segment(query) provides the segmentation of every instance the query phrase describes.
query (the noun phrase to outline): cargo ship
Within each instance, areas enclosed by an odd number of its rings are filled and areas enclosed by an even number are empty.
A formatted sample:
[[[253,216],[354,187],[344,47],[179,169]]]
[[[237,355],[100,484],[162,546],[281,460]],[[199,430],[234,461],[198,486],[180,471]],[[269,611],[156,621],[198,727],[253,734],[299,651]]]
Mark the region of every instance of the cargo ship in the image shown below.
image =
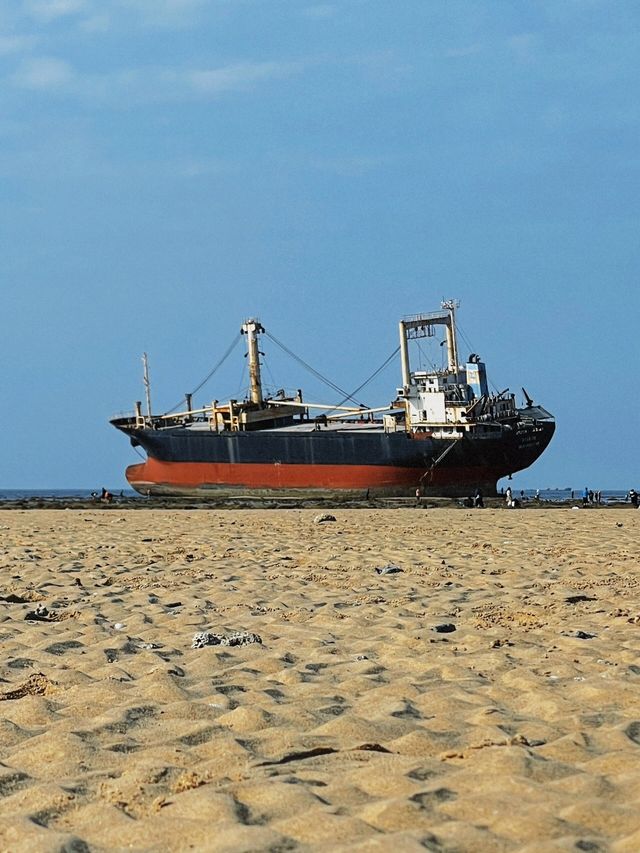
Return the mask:
[[[555,431],[555,418],[541,406],[535,404],[523,388],[524,404],[518,408],[513,392],[490,393],[485,365],[476,353],[459,363],[455,314],[457,301],[443,302],[440,311],[406,317],[399,322],[401,383],[390,405],[371,408],[306,402],[300,390],[288,396],[282,391],[270,396],[263,393],[259,339],[266,330],[256,318],[245,321],[240,330],[246,341],[250,383],[246,398],[194,408],[188,393],[181,411],[153,416],[148,396],[146,413],[138,401],[133,414],[112,419],[110,423],[129,437],[132,445],[146,452],[146,460],[128,467],[125,476],[133,488],[144,495],[188,496],[227,498],[241,495],[272,497],[348,497],[467,496],[479,488],[488,496],[496,494],[498,480],[530,466],[545,450]],[[443,337],[447,355],[441,369],[411,370],[410,342],[427,337]]]

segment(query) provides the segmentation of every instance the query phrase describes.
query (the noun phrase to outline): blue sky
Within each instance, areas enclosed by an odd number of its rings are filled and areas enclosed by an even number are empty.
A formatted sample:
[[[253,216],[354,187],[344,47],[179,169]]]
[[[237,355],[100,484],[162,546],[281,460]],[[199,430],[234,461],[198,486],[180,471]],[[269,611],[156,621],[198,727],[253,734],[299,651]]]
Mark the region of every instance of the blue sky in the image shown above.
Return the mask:
[[[125,466],[139,458],[107,420],[142,396],[140,353],[149,352],[155,408],[167,408],[198,383],[229,345],[245,316],[258,315],[269,331],[343,388],[355,389],[396,347],[397,319],[406,314],[437,309],[442,296],[461,299],[460,324],[473,350],[482,354],[495,387],[522,387],[557,416],[557,436],[539,463],[517,478],[517,486],[639,487],[637,378],[639,233],[640,7],[634,2],[499,0],[327,0],[6,0],[0,4],[0,248],[2,255],[2,488],[123,487]],[[276,386],[304,387],[308,398],[336,399],[265,340],[266,378]],[[240,349],[197,400],[235,395],[247,380]],[[389,402],[399,381],[399,364],[393,363],[361,394],[371,405]]]

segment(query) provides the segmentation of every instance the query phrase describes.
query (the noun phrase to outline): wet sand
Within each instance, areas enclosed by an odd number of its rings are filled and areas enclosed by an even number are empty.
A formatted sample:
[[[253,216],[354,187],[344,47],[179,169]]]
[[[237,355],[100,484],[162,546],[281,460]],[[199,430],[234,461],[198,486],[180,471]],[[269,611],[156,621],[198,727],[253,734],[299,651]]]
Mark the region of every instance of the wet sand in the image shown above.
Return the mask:
[[[640,513],[603,510],[333,510],[336,521],[316,524],[317,511],[123,510],[8,510],[0,515],[0,851],[142,851],[371,850],[502,851],[591,850],[635,853],[640,847]],[[255,632],[262,643],[191,648],[195,633]],[[378,575],[375,570],[391,564],[402,570]]]

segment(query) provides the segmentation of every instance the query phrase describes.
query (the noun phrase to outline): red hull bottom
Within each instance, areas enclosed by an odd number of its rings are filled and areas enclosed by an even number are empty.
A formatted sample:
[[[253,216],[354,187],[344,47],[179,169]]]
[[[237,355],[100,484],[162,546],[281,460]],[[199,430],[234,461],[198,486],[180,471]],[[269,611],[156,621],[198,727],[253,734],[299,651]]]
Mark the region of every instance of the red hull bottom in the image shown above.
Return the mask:
[[[486,468],[448,468],[426,472],[421,468],[367,465],[339,465],[251,464],[163,462],[150,458],[146,462],[127,467],[126,476],[131,486],[142,494],[200,496],[214,498],[243,494],[285,496],[325,496],[329,495],[412,496],[419,486],[424,495],[441,496],[464,496],[477,487],[481,487],[487,495],[495,494],[497,480],[503,474]]]

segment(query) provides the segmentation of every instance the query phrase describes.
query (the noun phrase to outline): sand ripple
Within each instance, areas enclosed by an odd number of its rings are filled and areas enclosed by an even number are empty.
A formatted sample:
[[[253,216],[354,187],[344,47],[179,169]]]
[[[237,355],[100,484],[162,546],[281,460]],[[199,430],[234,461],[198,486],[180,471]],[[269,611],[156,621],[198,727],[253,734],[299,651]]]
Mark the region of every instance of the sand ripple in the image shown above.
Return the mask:
[[[0,586],[0,850],[240,851],[309,849],[478,851],[607,850],[626,853],[640,849],[640,575],[637,569],[640,513],[605,511],[335,510],[332,524],[314,524],[315,511],[125,511],[8,511],[3,514]],[[257,634],[263,644],[190,648],[197,632]],[[391,563],[403,571],[380,575],[375,570]]]

